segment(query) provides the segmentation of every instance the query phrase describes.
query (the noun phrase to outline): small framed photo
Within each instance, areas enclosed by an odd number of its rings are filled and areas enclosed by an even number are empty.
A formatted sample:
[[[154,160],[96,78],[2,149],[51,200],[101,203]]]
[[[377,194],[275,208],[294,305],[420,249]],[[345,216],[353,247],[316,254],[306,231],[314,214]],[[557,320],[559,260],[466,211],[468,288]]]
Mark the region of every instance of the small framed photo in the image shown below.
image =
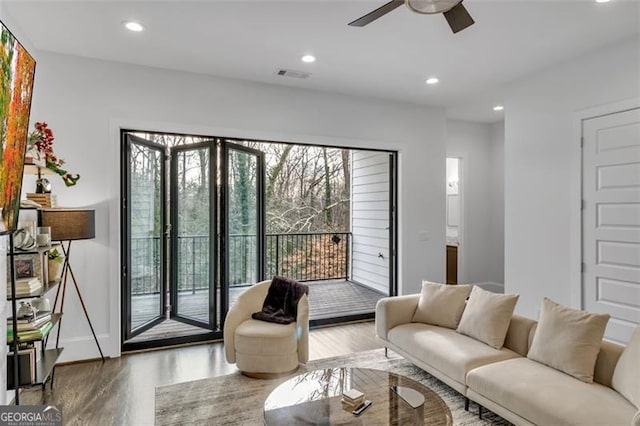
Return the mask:
[[[17,279],[24,278],[34,277],[34,268],[33,259],[21,258],[23,259],[15,259],[14,263],[15,267],[15,275]]]
[[[15,278],[18,279],[23,278],[36,277],[42,280],[42,268],[43,264],[41,259],[43,255],[37,254],[16,254],[14,257]],[[10,283],[11,276],[10,275],[10,262],[9,264],[10,257],[7,256],[7,268],[6,266],[7,283]]]

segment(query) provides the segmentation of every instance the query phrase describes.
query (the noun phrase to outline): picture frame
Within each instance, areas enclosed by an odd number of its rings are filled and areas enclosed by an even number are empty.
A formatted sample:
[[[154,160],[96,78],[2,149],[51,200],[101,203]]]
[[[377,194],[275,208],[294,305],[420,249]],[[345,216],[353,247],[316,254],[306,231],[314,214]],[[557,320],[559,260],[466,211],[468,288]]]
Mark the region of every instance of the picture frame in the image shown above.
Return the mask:
[[[43,283],[43,266],[42,255],[37,253],[31,254],[18,254],[14,255],[15,278],[18,279],[22,278],[35,277],[39,278]],[[7,286],[11,282],[9,257],[7,257]],[[18,272],[19,268],[23,270],[24,274]],[[29,271],[31,275],[24,275]]]
[[[34,277],[34,270],[33,259],[17,259],[14,261],[15,273],[16,279]]]

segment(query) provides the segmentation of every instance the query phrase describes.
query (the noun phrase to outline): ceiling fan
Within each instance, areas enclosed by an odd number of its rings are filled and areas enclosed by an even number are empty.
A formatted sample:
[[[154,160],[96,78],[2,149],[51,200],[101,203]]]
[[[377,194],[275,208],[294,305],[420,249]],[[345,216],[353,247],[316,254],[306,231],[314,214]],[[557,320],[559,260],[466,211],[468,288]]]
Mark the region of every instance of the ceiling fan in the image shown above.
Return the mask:
[[[364,26],[374,21],[390,12],[405,3],[412,11],[422,14],[433,14],[442,13],[446,19],[453,32],[456,33],[474,24],[474,21],[470,15],[462,4],[462,0],[392,0],[375,10],[349,23],[348,25],[360,27]]]

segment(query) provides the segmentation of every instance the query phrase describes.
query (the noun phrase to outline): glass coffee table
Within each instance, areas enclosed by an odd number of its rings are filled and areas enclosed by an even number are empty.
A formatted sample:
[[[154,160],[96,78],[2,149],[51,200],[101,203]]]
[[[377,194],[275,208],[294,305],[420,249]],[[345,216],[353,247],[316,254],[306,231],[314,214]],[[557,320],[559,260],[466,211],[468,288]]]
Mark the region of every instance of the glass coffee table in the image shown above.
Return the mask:
[[[427,387],[409,378],[389,372],[362,368],[332,368],[307,372],[294,377],[281,384],[271,392],[264,404],[264,418],[267,425],[297,424],[306,425],[386,424],[391,425],[452,425],[452,415],[447,405],[437,394]],[[351,410],[345,410],[341,402],[342,392],[354,388],[364,393],[364,398],[372,402],[371,406],[358,416],[353,415]],[[424,397],[424,404],[416,408],[392,391],[393,386],[412,389]],[[406,393],[416,394],[410,390]]]

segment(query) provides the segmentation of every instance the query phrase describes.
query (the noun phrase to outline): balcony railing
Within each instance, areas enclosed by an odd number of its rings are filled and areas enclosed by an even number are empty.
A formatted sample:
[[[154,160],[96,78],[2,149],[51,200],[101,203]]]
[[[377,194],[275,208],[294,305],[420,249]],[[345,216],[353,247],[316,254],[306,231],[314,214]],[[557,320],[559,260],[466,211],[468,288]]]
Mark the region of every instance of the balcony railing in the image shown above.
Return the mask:
[[[346,232],[330,233],[267,234],[265,242],[265,277],[277,275],[285,276],[300,281],[312,281],[348,278],[349,260],[350,233]],[[178,291],[194,291],[209,288],[209,266],[211,259],[209,236],[178,236]],[[158,293],[162,287],[160,279],[161,257],[161,237],[137,237],[131,239],[131,267],[132,295]],[[256,276],[257,255],[255,235],[231,235],[229,239],[229,286],[238,286],[257,282],[260,278]]]

